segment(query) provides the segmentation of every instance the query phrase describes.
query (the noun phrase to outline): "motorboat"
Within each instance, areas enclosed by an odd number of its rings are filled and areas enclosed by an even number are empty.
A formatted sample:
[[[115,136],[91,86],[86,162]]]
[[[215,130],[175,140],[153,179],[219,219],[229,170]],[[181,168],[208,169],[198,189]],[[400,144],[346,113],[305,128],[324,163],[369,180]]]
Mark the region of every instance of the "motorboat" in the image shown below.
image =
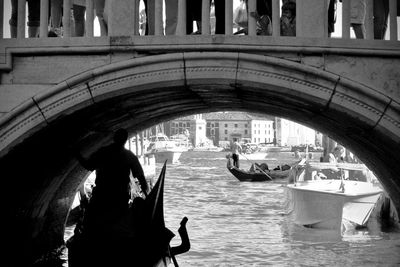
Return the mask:
[[[156,163],[162,163],[166,161],[172,164],[178,163],[181,154],[188,149],[178,146],[175,140],[170,140],[165,134],[159,133],[158,134],[149,138],[149,146],[148,146],[145,154],[148,156],[154,156]]]
[[[335,163],[307,162],[304,158],[300,163],[293,167],[289,179],[290,183],[286,185],[287,201],[287,211],[293,214],[294,223],[308,227],[328,229],[342,229],[351,226],[358,227],[366,225],[371,214],[377,202],[383,191],[380,187],[373,182],[376,178],[372,172],[363,164],[353,163]]]

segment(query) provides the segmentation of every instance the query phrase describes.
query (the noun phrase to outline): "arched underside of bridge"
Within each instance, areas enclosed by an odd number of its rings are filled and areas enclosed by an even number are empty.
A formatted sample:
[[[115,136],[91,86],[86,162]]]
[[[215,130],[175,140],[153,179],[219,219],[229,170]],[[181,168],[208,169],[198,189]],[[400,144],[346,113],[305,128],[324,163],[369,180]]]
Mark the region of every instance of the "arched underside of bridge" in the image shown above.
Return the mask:
[[[3,203],[7,203],[5,218],[9,219],[10,227],[7,231],[11,250],[20,256],[22,251],[28,251],[33,257],[42,251],[60,245],[63,240],[64,225],[76,191],[87,175],[74,158],[70,150],[70,146],[77,146],[85,156],[110,140],[112,131],[119,127],[126,127],[132,134],[159,122],[190,114],[227,110],[238,110],[262,113],[286,118],[303,124],[327,134],[350,149],[375,172],[399,210],[400,206],[400,150],[399,109],[390,98],[373,89],[331,73],[294,62],[265,56],[236,53],[205,53],[183,53],[150,56],[116,63],[80,74],[55,86],[14,112],[7,121],[3,121],[3,133],[1,141],[7,145],[2,148],[0,162],[2,174]]]

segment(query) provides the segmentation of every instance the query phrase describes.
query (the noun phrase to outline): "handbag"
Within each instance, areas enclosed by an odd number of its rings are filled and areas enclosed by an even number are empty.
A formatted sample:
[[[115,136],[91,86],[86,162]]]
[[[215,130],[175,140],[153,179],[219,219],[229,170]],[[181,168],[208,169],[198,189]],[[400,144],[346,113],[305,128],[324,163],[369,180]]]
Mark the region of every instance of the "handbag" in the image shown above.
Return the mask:
[[[246,5],[245,1],[242,1],[239,6],[235,9],[234,16],[234,24],[238,26],[243,28],[247,28],[248,26],[248,14]]]

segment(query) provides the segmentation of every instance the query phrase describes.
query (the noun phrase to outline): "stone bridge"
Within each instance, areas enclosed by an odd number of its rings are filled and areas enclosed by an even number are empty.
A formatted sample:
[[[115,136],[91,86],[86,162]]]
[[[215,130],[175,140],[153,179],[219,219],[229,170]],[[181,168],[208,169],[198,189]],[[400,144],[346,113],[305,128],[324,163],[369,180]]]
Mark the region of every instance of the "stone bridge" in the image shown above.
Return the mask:
[[[25,38],[24,15],[18,22],[18,38],[0,40],[0,166],[2,181],[3,218],[9,224],[6,228],[7,259],[29,262],[45,251],[62,245],[65,222],[76,191],[88,175],[72,155],[71,148],[78,147],[86,156],[110,140],[111,134],[116,128],[125,127],[133,134],[160,122],[189,114],[227,110],[237,110],[262,113],[286,118],[316,129],[348,147],[377,175],[399,211],[400,204],[400,44],[398,40],[396,14],[390,11],[390,40],[371,40],[371,4],[367,9],[367,39],[350,39],[349,11],[345,8],[349,1],[343,0],[342,38],[327,38],[326,2],[318,0],[303,0],[297,7],[297,20],[296,37],[279,36],[279,16],[273,15],[273,36],[256,36],[255,21],[250,18],[248,35],[232,36],[232,12],[226,12],[225,34],[212,35],[206,31],[199,35],[184,35],[186,25],[179,19],[176,36],[163,36],[159,29],[154,36],[137,36],[137,6],[130,6],[136,1],[116,0],[109,14],[109,36],[93,37],[93,1],[87,0],[87,37],[70,37],[68,33],[69,22],[65,21],[65,36],[61,38],[47,38],[47,20],[41,20],[41,38]],[[185,0],[179,0],[179,18],[184,16]],[[279,1],[273,0],[273,14],[279,14]],[[202,20],[202,29],[209,29],[209,21]],[[133,17],[119,15],[131,9]],[[154,13],[161,12],[162,6],[156,4]],[[155,28],[160,29],[161,19],[156,19]],[[43,0],[41,8],[46,9],[49,1]],[[210,6],[203,0],[203,13]],[[232,10],[231,1],[226,1],[227,10]],[[249,10],[254,10],[255,4],[249,0]],[[391,8],[396,7],[396,1],[390,0]],[[64,6],[70,4],[69,0],[64,0]]]

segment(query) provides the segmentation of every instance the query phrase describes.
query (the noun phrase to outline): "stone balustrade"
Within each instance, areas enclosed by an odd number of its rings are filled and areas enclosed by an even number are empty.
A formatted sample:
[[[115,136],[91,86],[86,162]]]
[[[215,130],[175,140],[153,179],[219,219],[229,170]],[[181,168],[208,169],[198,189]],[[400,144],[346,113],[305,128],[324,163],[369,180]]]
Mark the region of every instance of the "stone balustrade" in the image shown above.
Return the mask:
[[[329,0],[302,0],[297,2],[296,9],[296,37],[328,38],[328,12]],[[108,36],[139,36],[139,0],[107,0],[105,6],[105,16],[108,27]],[[86,6],[85,23],[85,37],[94,37],[94,20],[95,16],[94,7],[94,0],[63,0],[63,38],[71,37],[71,30],[73,26],[71,22],[71,8],[74,3]],[[350,40],[350,14],[350,0],[341,0],[342,12],[337,16],[341,18],[341,38]],[[389,41],[398,41],[397,0],[389,0],[389,11],[388,20],[390,27]],[[48,38],[49,24],[49,5],[51,0],[40,0],[40,38]],[[164,35],[163,20],[164,5],[162,0],[158,0],[152,5],[154,14],[154,36]],[[186,5],[190,4],[189,0],[178,0],[178,19],[176,31],[176,35],[186,35]],[[366,15],[365,22],[366,34],[365,39],[374,39],[374,24],[373,19],[374,13],[373,0],[366,0]],[[280,35],[280,0],[272,0],[272,38]],[[233,35],[233,0],[225,0],[225,35]],[[208,0],[202,2],[202,18],[201,23],[202,35],[210,35],[210,4]],[[17,38],[26,38],[26,16],[18,15]],[[11,10],[6,10],[4,0],[0,0],[0,30],[8,26],[2,24],[10,16]],[[256,21],[254,16],[248,16],[248,36],[256,36]],[[18,0],[18,14],[26,14],[27,8],[25,4],[27,0]],[[256,0],[248,0],[248,13],[256,10]],[[6,37],[4,31],[0,31],[0,38]]]

